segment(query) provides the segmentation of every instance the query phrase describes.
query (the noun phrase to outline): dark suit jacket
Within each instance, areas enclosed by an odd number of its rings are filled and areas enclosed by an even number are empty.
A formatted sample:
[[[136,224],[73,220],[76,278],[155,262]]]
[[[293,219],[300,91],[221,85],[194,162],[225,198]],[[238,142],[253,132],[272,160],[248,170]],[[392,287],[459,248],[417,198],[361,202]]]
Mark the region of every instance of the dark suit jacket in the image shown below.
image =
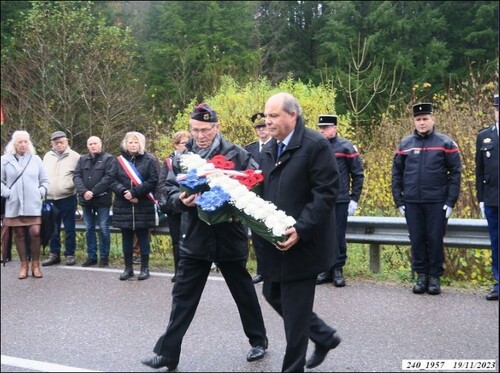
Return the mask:
[[[261,162],[260,159],[260,154],[259,145],[259,141],[257,140],[245,146],[245,149],[252,154],[252,155],[254,159],[259,165],[259,167]]]
[[[497,131],[495,125],[493,125],[480,131],[477,136],[476,147],[476,155],[475,159],[476,165],[476,189],[478,201],[483,202],[487,206],[499,206],[498,189],[499,185],[498,181],[499,167],[499,144]]]
[[[281,252],[269,242],[263,253],[263,274],[266,280],[275,281],[289,281],[313,277],[322,272],[331,269],[334,263],[334,253],[331,248],[336,246],[335,223],[335,204],[339,189],[339,173],[336,159],[331,154],[331,145],[321,134],[305,127],[303,120],[299,117],[297,125],[290,141],[280,158],[276,161],[277,151],[277,141],[273,139],[264,146],[261,153],[261,166],[264,176],[263,198],[272,202],[280,209],[296,219],[295,227],[300,237],[299,242],[287,251]]]

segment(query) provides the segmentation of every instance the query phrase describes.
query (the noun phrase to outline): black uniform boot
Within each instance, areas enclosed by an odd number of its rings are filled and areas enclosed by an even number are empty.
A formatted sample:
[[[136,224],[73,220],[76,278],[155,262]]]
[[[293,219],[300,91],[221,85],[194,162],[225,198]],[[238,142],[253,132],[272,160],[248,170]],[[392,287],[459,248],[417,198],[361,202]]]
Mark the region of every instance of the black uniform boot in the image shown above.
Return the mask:
[[[440,282],[440,278],[437,276],[429,276],[429,282],[428,286],[427,293],[431,295],[437,295],[441,293]]]
[[[133,252],[128,252],[130,253],[124,253],[125,268],[123,273],[120,275],[119,279],[123,281],[128,279],[134,277],[133,265],[132,260]]]
[[[316,282],[317,286],[318,285],[332,282],[333,280],[332,276],[331,271],[321,272],[317,277]]]
[[[426,292],[427,291],[428,281],[427,274],[418,274],[418,278],[416,283],[413,288],[413,293],[418,294],[422,294]]]
[[[344,287],[346,284],[343,274],[343,272],[342,267],[338,268],[334,268],[333,273],[333,282],[335,287]]]
[[[141,270],[139,276],[138,275],[138,280],[144,280],[150,277],[149,270],[149,255],[141,255]]]

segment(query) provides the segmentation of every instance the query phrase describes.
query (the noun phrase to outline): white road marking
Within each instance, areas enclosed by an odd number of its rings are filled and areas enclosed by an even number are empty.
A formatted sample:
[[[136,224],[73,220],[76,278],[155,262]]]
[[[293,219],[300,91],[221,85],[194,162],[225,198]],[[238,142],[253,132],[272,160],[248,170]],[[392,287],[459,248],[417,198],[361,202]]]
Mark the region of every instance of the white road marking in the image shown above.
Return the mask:
[[[3,355],[1,355],[1,365],[7,365],[27,369],[46,372],[101,372],[101,371],[79,368],[57,364],[19,358]]]

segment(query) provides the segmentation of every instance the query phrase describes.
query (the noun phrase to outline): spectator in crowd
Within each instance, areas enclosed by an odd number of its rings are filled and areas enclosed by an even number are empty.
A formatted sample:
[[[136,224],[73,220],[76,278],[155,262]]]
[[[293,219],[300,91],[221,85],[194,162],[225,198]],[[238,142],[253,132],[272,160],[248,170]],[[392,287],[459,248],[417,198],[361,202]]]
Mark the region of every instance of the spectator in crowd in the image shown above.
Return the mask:
[[[433,295],[441,294],[440,278],[444,271],[444,246],[443,242],[448,219],[459,196],[461,175],[461,162],[459,149],[457,145],[450,137],[435,130],[435,118],[433,114],[433,105],[429,103],[420,103],[413,106],[413,111],[415,130],[412,134],[403,138],[399,144],[394,156],[392,168],[392,192],[395,204],[407,222],[411,244],[412,260],[412,270],[418,274],[417,281],[413,288],[413,293],[418,294],[427,293]]]
[[[66,258],[66,265],[70,266],[75,265],[76,261],[75,257],[76,243],[75,216],[77,208],[77,204],[76,189],[73,180],[74,171],[80,157],[78,153],[70,148],[66,134],[62,131],[55,131],[51,136],[51,141],[52,149],[45,154],[43,160],[47,170],[50,182],[47,199],[53,202],[55,206],[59,211],[56,223],[57,227],[57,234],[51,239],[49,244],[50,250],[48,258],[42,262],[42,266],[50,266],[61,262],[60,256],[61,250],[61,220],[64,225],[65,237],[65,249],[64,254]]]
[[[133,245],[134,233],[137,236],[141,252],[141,269],[137,280],[144,280],[150,277],[149,268],[150,244],[149,229],[155,227],[155,198],[152,193],[157,189],[158,177],[158,164],[156,158],[146,151],[146,139],[142,133],[133,131],[127,133],[121,143],[121,155],[118,156],[113,179],[111,183],[111,188],[115,194],[113,205],[113,215],[112,222],[113,226],[121,229],[122,235],[122,247],[125,265],[124,272],[119,276],[120,280],[126,280],[134,277],[133,264]]]
[[[160,172],[159,191],[161,199],[166,193],[166,180],[169,172],[172,168],[172,163],[174,156],[181,154],[184,150],[188,141],[191,137],[189,131],[178,131],[172,136],[172,140],[174,147],[174,151],[166,158],[162,164]],[[181,214],[173,211],[168,208],[162,212],[167,214],[168,223],[170,235],[172,241],[174,262],[174,275],[171,280],[172,282],[176,282],[176,277],[179,259],[180,230],[181,218]]]
[[[339,136],[337,130],[338,121],[336,115],[320,115],[318,124],[319,132],[331,143],[333,154],[337,160],[339,171],[339,193],[335,204],[336,226],[336,235],[338,242],[338,254],[333,246],[335,253],[335,261],[332,269],[322,273],[318,276],[316,283],[321,284],[333,281],[334,286],[339,287],[345,286],[345,279],[343,273],[343,268],[347,259],[347,251],[346,232],[348,216],[353,216],[357,208],[363,185],[364,175],[362,164],[357,148],[352,142]]]
[[[33,277],[38,278],[43,277],[40,267],[40,237],[42,202],[49,187],[49,179],[45,166],[40,158],[36,153],[28,132],[24,131],[15,131],[6,147],[5,152],[1,159],[1,196],[6,198],[5,203],[5,213],[3,224],[7,227],[11,227],[15,236],[15,241],[21,264],[18,279],[27,279],[29,270],[28,250],[26,237],[28,233],[30,240],[31,269]]]
[[[498,300],[499,281],[498,262],[498,216],[499,200],[498,196],[499,150],[498,132],[499,120],[499,94],[494,95],[494,124],[480,131],[477,136],[475,161],[476,165],[476,190],[482,217],[487,219],[492,251],[492,271],[495,282],[492,289],[486,296],[486,300]]]
[[[256,113],[250,118],[256,132],[258,140],[246,145],[245,149],[251,153],[256,162],[260,164],[260,153],[262,148],[271,138],[265,122],[265,118],[264,113]],[[263,239],[255,233],[252,233],[252,239],[257,265],[256,274],[253,278],[253,283],[259,283],[263,281],[262,270],[262,261]]]
[[[276,247],[266,241],[262,257],[264,282],[263,287],[263,294],[267,301],[284,320],[286,347],[282,368],[282,372],[304,372],[304,367],[311,369],[321,364],[329,352],[338,346],[341,340],[337,332],[314,313],[313,308],[317,275],[333,267],[334,255],[330,245],[335,238],[335,204],[339,189],[339,173],[336,160],[331,154],[331,146],[327,140],[316,131],[306,128],[301,108],[295,97],[287,93],[279,93],[270,97],[265,104],[265,112],[266,124],[273,139],[264,146],[261,153],[261,168],[264,174],[263,191],[263,198],[271,202],[296,220],[296,224],[285,231],[286,239]],[[315,349],[310,357],[306,362],[306,354],[309,338],[315,343]]]
[[[77,192],[78,199],[83,211],[83,217],[85,225],[87,252],[87,259],[81,266],[86,267],[97,264],[97,254],[96,223],[99,227],[99,267],[106,267],[109,263],[110,239],[110,208],[112,200],[112,193],[110,185],[115,169],[115,161],[112,155],[102,150],[102,142],[100,138],[96,136],[90,136],[87,141],[88,154],[81,156],[75,169],[73,179]]]
[[[166,185],[167,202],[172,210],[182,214],[181,225],[180,256],[176,278],[172,292],[172,304],[169,323],[165,332],[157,341],[153,351],[157,355],[142,359],[143,364],[156,369],[165,367],[169,370],[175,370],[179,362],[182,340],[194,316],[209,274],[212,263],[216,261],[239,311],[244,331],[252,347],[247,355],[247,361],[253,361],[263,358],[268,345],[265,326],[257,296],[251,277],[246,268],[248,253],[248,242],[246,227],[239,220],[210,225],[199,219],[195,202],[199,194],[188,195],[180,190],[175,176],[180,172],[180,156],[174,155],[171,169],[168,174]],[[234,162],[235,168],[241,170],[251,168],[255,169],[257,165],[248,152],[224,138],[220,132],[220,125],[216,112],[207,103],[201,103],[194,108],[189,122],[192,139],[189,140],[183,153],[192,152],[208,160],[217,155],[224,155],[227,160]]]

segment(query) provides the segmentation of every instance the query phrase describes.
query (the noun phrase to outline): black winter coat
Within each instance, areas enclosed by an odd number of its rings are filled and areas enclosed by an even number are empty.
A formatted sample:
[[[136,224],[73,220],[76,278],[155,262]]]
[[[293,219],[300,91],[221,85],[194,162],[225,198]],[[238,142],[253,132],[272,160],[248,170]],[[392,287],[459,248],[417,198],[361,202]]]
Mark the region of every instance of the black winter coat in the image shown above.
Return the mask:
[[[392,170],[392,193],[396,207],[404,206],[405,202],[412,203],[442,203],[453,208],[459,196],[461,176],[461,162],[459,149],[456,143],[448,136],[434,130],[425,136],[420,136],[415,130],[413,134],[402,139],[394,156]]]
[[[180,165],[180,156],[185,153],[193,152],[193,138],[186,144],[186,148],[182,154],[174,156],[172,169],[168,173],[163,189],[170,209],[182,213],[181,224],[180,255],[203,260],[219,262],[228,261],[246,260],[248,256],[248,236],[246,227],[240,222],[231,222],[209,225],[198,218],[197,207],[186,207],[179,199],[181,192],[175,179],[177,174],[181,172]],[[219,154],[224,155],[226,159],[234,162],[236,170],[254,169],[258,166],[250,154],[241,147],[230,142],[222,136],[220,144],[206,159],[210,159]]]
[[[337,136],[328,140],[331,145],[338,164],[340,180],[339,181],[339,193],[336,203],[347,203],[351,200],[358,202],[362,191],[364,176],[362,164],[359,153],[352,143],[346,139]]]
[[[79,204],[82,206],[86,206],[95,208],[110,207],[112,202],[111,182],[115,171],[115,158],[110,154],[105,152],[101,152],[94,157],[89,154],[81,156],[75,168],[73,178],[77,193]],[[90,201],[84,200],[83,195],[86,191],[91,191],[94,196]]]
[[[264,146],[261,153],[261,166],[264,176],[263,198],[274,203],[279,208],[296,219],[295,227],[300,239],[297,244],[293,246],[287,251],[280,251],[267,241],[262,252],[263,275],[269,281],[290,281],[314,277],[321,272],[332,269],[335,254],[331,247],[337,247],[335,223],[335,205],[339,189],[339,173],[336,159],[332,155],[331,145],[321,134],[305,127],[303,119],[299,117],[295,130],[288,145],[277,162],[277,143],[274,138]]]
[[[158,182],[158,163],[156,159],[152,154],[148,153],[141,155],[131,156],[128,152],[122,151],[121,155],[128,161],[134,165],[140,174],[143,182],[138,186],[134,186],[131,180],[121,165],[116,160],[116,170],[114,179],[111,185],[112,190],[115,194],[113,205],[113,211],[112,226],[119,228],[131,229],[144,228],[151,228],[155,227],[155,209],[154,202],[147,197],[148,193],[155,193]],[[139,199],[138,203],[132,203],[123,197],[125,190],[130,190],[133,196]]]

